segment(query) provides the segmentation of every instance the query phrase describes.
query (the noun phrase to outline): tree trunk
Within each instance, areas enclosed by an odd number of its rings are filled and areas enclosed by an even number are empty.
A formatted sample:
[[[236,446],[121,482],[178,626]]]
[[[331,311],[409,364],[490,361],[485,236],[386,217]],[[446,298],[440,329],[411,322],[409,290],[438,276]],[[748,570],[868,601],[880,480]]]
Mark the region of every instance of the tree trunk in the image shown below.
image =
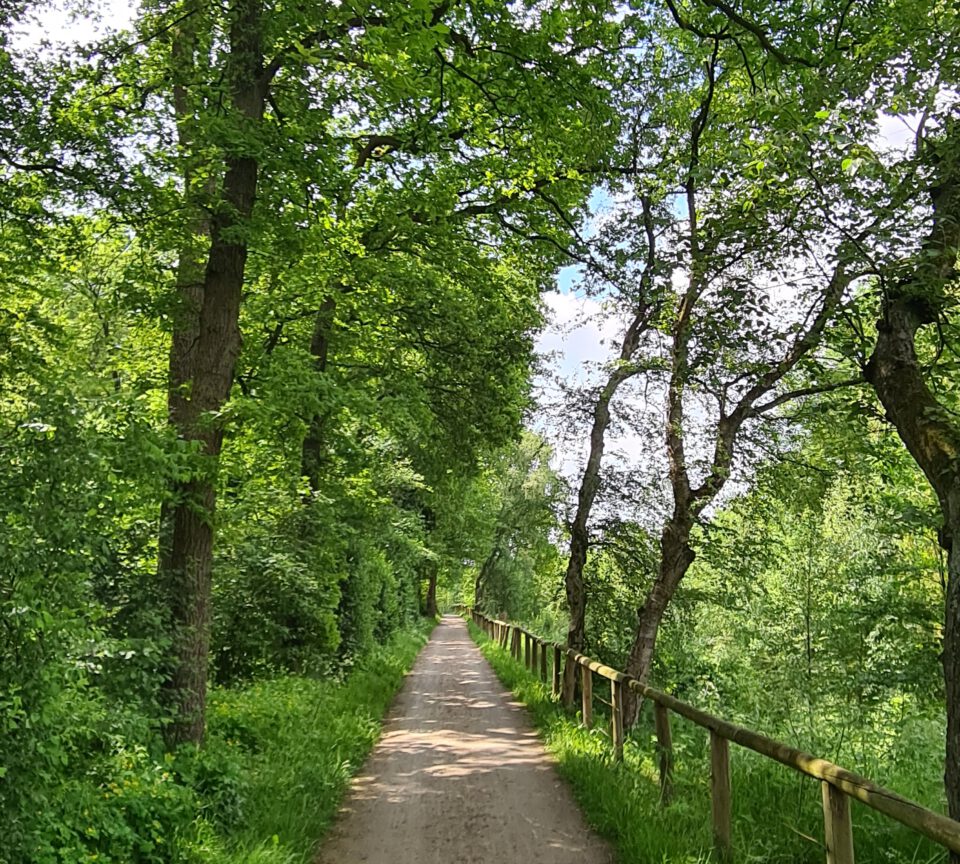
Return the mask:
[[[948,552],[948,570],[945,597],[944,637],[942,659],[944,673],[947,723],[945,757],[945,786],[949,816],[960,822],[960,482],[952,492],[952,506],[947,525],[941,533],[941,542]],[[960,863],[960,856],[953,852],[950,859],[955,864]]]
[[[306,435],[302,445],[301,458],[301,475],[306,477],[311,491],[315,492],[319,491],[320,473],[323,462],[324,425],[327,415],[318,409],[311,417]],[[316,317],[310,348],[311,355],[314,359],[314,369],[319,376],[325,373],[327,368],[331,333],[336,307],[336,302],[333,297],[326,297],[323,301]]]
[[[485,560],[478,573],[475,581],[474,608],[487,613],[485,598],[485,587],[494,569],[502,554],[501,544],[503,541],[502,532],[498,532],[495,538],[493,549]]]
[[[566,647],[582,653],[585,643],[586,592],[583,576],[589,549],[589,519],[600,482],[600,472],[605,443],[605,434],[610,422],[610,404],[620,385],[637,374],[639,370],[632,363],[642,335],[650,325],[651,316],[656,308],[649,303],[656,267],[656,240],[651,199],[645,195],[641,197],[644,230],[647,242],[647,257],[637,292],[634,315],[623,336],[617,365],[610,374],[605,385],[598,395],[593,414],[588,458],[578,493],[577,509],[570,527],[571,536],[568,564],[565,575],[565,586],[569,617]],[[561,701],[567,709],[572,709],[577,695],[577,666],[567,662],[564,667]]]
[[[237,227],[246,222],[252,213],[258,178],[258,163],[252,156],[232,155],[225,159],[221,205],[210,221],[210,240],[201,288],[184,299],[200,304],[195,315],[184,314],[174,332],[170,358],[170,420],[183,440],[198,443],[202,463],[189,480],[174,483],[162,530],[170,533],[160,541],[167,547],[161,561],[165,585],[169,585],[173,633],[173,666],[167,686],[172,693],[174,716],[166,730],[167,746],[202,743],[205,727],[205,709],[209,651],[211,579],[218,461],[224,434],[215,417],[229,397],[240,347],[239,314],[247,254],[246,240],[237,239]],[[246,122],[260,123],[265,100],[260,41],[260,0],[238,0],[231,25],[227,77],[232,87],[232,104]]]
[[[565,587],[569,618],[566,646],[578,652],[582,652],[585,644],[585,628],[586,594],[583,575],[588,553],[589,541],[588,521],[600,482],[600,470],[605,443],[605,433],[610,421],[609,404],[619,385],[628,376],[622,366],[612,375],[597,400],[591,432],[589,453],[578,495],[578,504],[570,529],[570,547],[568,563],[565,575]],[[571,663],[565,663],[562,691],[562,702],[569,710],[575,704],[577,683],[577,667]]]
[[[957,277],[957,249],[960,244],[960,165],[954,157],[940,162],[938,182],[930,188],[933,216],[932,227],[910,275],[886,286],[874,351],[864,371],[885,409],[886,414],[937,495],[943,521],[939,539],[948,557],[942,661],[944,673],[947,728],[945,747],[945,786],[949,816],[960,821],[960,547],[960,426],[951,412],[941,405],[928,384],[916,352],[916,336],[920,328],[938,323],[949,297],[944,287]],[[956,127],[949,128],[958,146]],[[960,856],[950,855],[954,864],[960,864]]]
[[[648,679],[654,655],[657,637],[663,617],[679,585],[695,558],[695,554],[690,544],[691,521],[689,517],[675,513],[662,532],[660,546],[660,562],[656,578],[637,614],[637,623],[625,672],[630,676],[644,682]],[[642,702],[633,690],[626,688],[624,695],[624,720],[626,728],[630,728],[635,724]]]
[[[438,573],[438,565],[434,562],[430,562],[427,580],[427,591],[424,604],[424,614],[428,617],[435,617],[438,613],[436,596]]]
[[[949,816],[960,821],[960,547],[960,475],[956,461],[960,450],[960,432],[927,385],[916,354],[915,341],[918,328],[936,322],[936,311],[918,300],[916,295],[905,292],[903,296],[885,298],[875,349],[864,373],[886,409],[887,416],[929,481],[938,498],[943,519],[939,541],[947,553],[948,564],[945,597],[942,661],[944,674],[947,727],[945,754],[945,786]],[[952,855],[953,864],[960,864],[960,856]]]

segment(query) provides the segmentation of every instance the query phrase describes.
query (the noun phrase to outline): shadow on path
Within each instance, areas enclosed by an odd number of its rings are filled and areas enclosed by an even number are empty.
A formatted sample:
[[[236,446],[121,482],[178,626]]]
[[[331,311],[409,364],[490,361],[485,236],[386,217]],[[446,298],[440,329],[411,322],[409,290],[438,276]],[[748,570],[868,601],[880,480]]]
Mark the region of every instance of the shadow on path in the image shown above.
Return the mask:
[[[465,622],[449,615],[435,629],[387,717],[382,738],[352,786],[338,820],[319,854],[318,864],[415,864],[465,862],[517,862],[521,864],[609,864],[613,859],[609,848],[587,828],[567,786],[557,775],[522,706],[502,686],[468,634]]]

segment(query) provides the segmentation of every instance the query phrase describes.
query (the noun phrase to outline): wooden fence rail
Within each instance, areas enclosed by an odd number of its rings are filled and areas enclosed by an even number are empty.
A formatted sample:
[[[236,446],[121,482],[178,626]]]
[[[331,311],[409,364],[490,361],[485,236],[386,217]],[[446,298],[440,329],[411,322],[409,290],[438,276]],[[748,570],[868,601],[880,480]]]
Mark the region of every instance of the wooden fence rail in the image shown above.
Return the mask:
[[[729,722],[641,682],[558,643],[549,642],[518,625],[487,617],[476,610],[468,610],[475,624],[505,649],[509,641],[514,659],[522,659],[533,674],[538,674],[537,658],[539,654],[541,679],[547,681],[547,655],[552,654],[552,692],[559,696],[563,658],[581,668],[582,721],[588,729],[592,723],[593,675],[610,681],[611,733],[614,757],[623,760],[623,687],[628,687],[653,703],[660,776],[661,801],[667,803],[672,795],[673,759],[670,716],[672,712],[710,732],[711,806],[714,841],[719,858],[727,859],[732,851],[731,836],[732,795],[729,762],[729,742],[745,748],[821,782],[827,864],[854,864],[854,851],[849,799],[853,798],[955,853],[960,853],[960,823],[946,817],[842,767],[741,726]]]

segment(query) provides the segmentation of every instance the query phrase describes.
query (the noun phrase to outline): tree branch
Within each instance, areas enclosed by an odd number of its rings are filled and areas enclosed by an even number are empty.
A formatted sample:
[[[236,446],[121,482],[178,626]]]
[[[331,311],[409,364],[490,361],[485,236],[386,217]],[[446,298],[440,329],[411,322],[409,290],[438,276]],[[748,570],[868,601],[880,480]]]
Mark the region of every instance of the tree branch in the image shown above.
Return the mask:
[[[721,12],[731,21],[753,35],[764,50],[784,65],[800,65],[810,68],[817,68],[817,64],[806,58],[787,53],[773,44],[764,30],[755,22],[751,21],[740,14],[724,0],[699,0],[705,5]]]
[[[820,385],[816,385],[787,392],[767,402],[753,406],[749,416],[756,416],[766,413],[787,402],[808,396],[831,392],[848,387],[861,385],[866,383],[863,375]]]

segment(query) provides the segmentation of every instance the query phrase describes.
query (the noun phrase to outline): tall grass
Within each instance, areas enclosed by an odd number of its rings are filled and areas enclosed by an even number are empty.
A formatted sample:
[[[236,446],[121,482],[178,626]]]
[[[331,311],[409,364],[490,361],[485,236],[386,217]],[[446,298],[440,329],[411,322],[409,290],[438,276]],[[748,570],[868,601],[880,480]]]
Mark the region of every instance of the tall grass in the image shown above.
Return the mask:
[[[435,623],[429,620],[416,631],[398,634],[386,645],[377,649],[342,682],[290,676],[264,681],[242,689],[217,691],[212,698],[207,749],[193,768],[192,783],[203,805],[192,836],[183,838],[182,847],[186,860],[213,864],[305,864],[315,858],[319,842],[331,824],[350,781],[379,737],[382,718]]]
[[[547,684],[542,683],[470,622],[470,632],[502,682],[525,703],[562,775],[568,780],[589,824],[616,847],[620,864],[691,864],[716,860],[711,838],[709,784],[709,745],[707,733],[680,718],[673,717],[674,777],[672,802],[661,804],[652,719],[645,715],[626,741],[624,763],[615,763],[610,745],[607,717],[595,712],[595,729],[587,731],[555,701]],[[819,783],[735,745],[731,750],[734,862],[797,862],[822,864],[825,856]],[[931,864],[948,860],[944,849],[856,802],[852,803],[857,861],[897,864]],[[930,765],[936,765],[941,742],[924,739],[918,743],[917,759],[888,766],[883,783],[932,807],[938,807],[943,793],[931,780]]]

